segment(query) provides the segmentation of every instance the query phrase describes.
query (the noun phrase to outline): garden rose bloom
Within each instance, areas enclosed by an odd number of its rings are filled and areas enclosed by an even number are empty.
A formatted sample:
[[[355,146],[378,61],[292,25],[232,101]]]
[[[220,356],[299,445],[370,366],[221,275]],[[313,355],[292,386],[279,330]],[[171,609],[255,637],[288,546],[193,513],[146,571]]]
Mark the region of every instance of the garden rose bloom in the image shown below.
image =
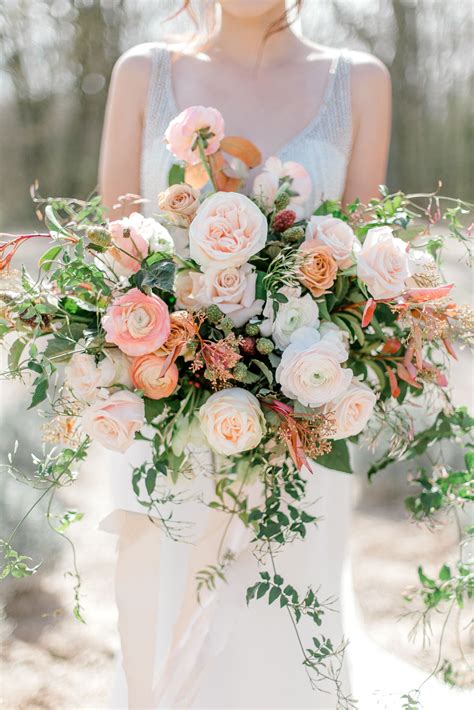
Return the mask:
[[[334,413],[335,418],[336,432],[331,438],[336,440],[353,436],[361,432],[367,423],[373,411],[377,398],[374,392],[368,387],[354,379],[348,389],[344,392],[336,399],[328,403],[325,407],[325,411]]]
[[[122,351],[117,348],[105,348],[104,353],[105,357],[99,362],[98,367],[100,375],[100,385],[103,387],[110,387],[114,385],[122,385],[129,388],[133,385],[130,374],[131,366],[130,360]]]
[[[178,381],[178,371],[177,366],[173,363],[165,368],[167,356],[158,356],[155,352],[133,359],[131,375],[134,386],[138,389],[143,390],[145,396],[157,400],[170,396],[176,388]]]
[[[261,313],[264,303],[263,299],[255,299],[257,277],[254,268],[247,263],[240,267],[228,267],[220,270],[208,269],[201,275],[200,288],[196,295],[197,301],[206,306],[213,304],[218,305],[222,312],[230,317],[236,327],[241,327],[253,317]]]
[[[310,196],[312,189],[311,179],[307,171],[301,164],[291,161],[283,163],[278,157],[270,157],[265,162],[263,172],[256,176],[253,185],[252,191],[254,196],[261,200],[265,207],[271,208],[282,181],[286,179],[290,184],[290,190],[298,194],[292,197],[288,209],[294,210],[299,219],[304,215],[304,205]]]
[[[240,388],[230,388],[213,393],[201,407],[198,414],[201,427],[210,447],[218,453],[227,456],[231,456],[243,451],[255,448],[259,443],[265,431],[265,420],[257,398],[249,392]]]
[[[224,121],[220,112],[211,107],[193,106],[186,109],[170,122],[165,133],[168,149],[177,159],[192,164],[201,162],[198,147],[192,149],[200,130],[206,129],[206,133],[214,134],[207,142],[205,154],[210,155],[216,152],[219,148],[220,143],[224,136]]]
[[[167,247],[172,249],[172,240],[166,229],[152,218],[146,218],[139,213],[133,213],[128,217],[108,223],[113,245],[104,253],[104,258],[118,276],[127,277],[139,271],[141,267],[141,263],[150,251],[157,251],[153,243],[162,241]]]
[[[267,235],[267,221],[264,215],[250,199],[242,194],[231,192],[218,192],[206,199],[199,208],[189,228],[190,256],[203,267],[217,269],[232,266],[239,266],[245,263],[265,246]]]
[[[329,216],[312,216],[306,228],[306,240],[320,246],[328,246],[332,257],[336,262],[339,269],[345,269],[352,265],[354,261],[354,251],[360,250],[360,244],[352,229],[347,223],[340,219]]]
[[[337,275],[337,264],[331,255],[331,251],[329,247],[320,245],[313,241],[305,241],[300,246],[298,250],[299,261],[298,270],[298,278],[310,291],[314,297],[318,297],[328,292],[328,290],[333,285]]]
[[[183,183],[170,186],[167,190],[159,194],[158,199],[159,209],[166,213],[170,220],[178,225],[183,227],[188,226],[195,214],[199,206],[199,191],[186,184]]]
[[[86,409],[82,417],[81,424],[83,431],[90,436],[92,440],[97,441],[108,449],[120,452],[125,452],[133,442],[135,434],[144,424],[144,402],[137,394],[127,391],[118,391],[111,395],[105,400],[100,400]]]
[[[190,270],[178,271],[175,281],[175,292],[177,301],[176,302],[179,309],[196,310],[202,305],[197,300],[195,294],[199,291],[201,282],[201,274],[202,273]]]
[[[286,348],[276,372],[276,379],[280,383],[283,393],[288,397],[296,400],[305,406],[318,407],[337,397],[348,388],[352,379],[352,370],[341,367],[341,363],[347,360],[348,355],[345,348],[338,338],[331,334],[320,337],[319,332],[312,328],[305,327],[296,331],[292,336],[290,345]]]
[[[102,324],[106,332],[106,341],[117,345],[125,354],[133,356],[140,356],[157,350],[166,340],[170,333],[170,318],[166,304],[156,295],[149,296],[144,294],[138,288],[134,288],[117,299],[111,304],[102,320]]]
[[[407,248],[407,244],[400,239],[393,236],[393,231],[389,227],[385,226],[368,230],[366,237],[360,252],[357,256],[357,275],[366,285],[372,296],[376,299],[389,299],[400,295],[405,289],[405,281],[410,274]]]
[[[170,314],[170,320],[171,328],[169,337],[157,352],[160,355],[167,355],[176,350],[178,355],[182,354],[186,348],[186,345],[196,336],[196,325],[192,316],[185,310],[180,310]]]
[[[288,299],[286,303],[280,303],[278,309],[276,317],[274,317],[272,298],[267,300],[263,314],[266,318],[260,328],[262,335],[267,337],[272,336],[276,346],[282,350],[289,345],[292,334],[300,328],[307,326],[315,328],[319,327],[319,307],[310,294],[301,297],[301,288],[285,286],[279,289],[279,293],[283,294]]]
[[[101,374],[97,367],[94,356],[86,353],[75,352],[68,363],[65,368],[65,380],[67,385],[75,396],[79,399],[89,403],[94,402],[97,398],[99,389],[102,385],[101,378]]]

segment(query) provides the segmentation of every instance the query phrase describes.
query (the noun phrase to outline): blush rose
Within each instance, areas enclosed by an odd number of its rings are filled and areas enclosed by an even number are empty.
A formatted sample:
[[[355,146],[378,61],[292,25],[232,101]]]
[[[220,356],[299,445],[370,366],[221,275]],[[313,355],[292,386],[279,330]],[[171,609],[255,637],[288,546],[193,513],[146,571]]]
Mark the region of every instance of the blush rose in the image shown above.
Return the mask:
[[[97,441],[102,444],[105,448],[120,452],[125,452],[133,442],[135,434],[144,425],[144,402],[137,394],[127,391],[117,391],[104,400],[99,400],[86,409],[82,417],[82,430],[90,436],[92,440]]]
[[[219,111],[212,107],[192,106],[183,111],[171,121],[166,130],[165,134],[168,150],[178,159],[194,165],[200,162],[199,150],[195,143],[200,131],[206,130],[206,134],[212,134],[207,140],[207,146],[204,151],[206,155],[211,155],[217,151],[224,136],[224,120]]]
[[[405,289],[405,281],[410,275],[409,260],[407,250],[407,244],[400,239],[393,236],[393,232],[388,226],[369,229],[357,258],[357,275],[367,286],[368,290],[375,299],[391,299],[401,294]]]
[[[306,241],[322,246],[328,247],[331,255],[339,269],[345,269],[352,265],[354,261],[354,252],[360,251],[360,244],[352,229],[345,221],[331,216],[326,215],[324,216],[312,216],[307,225],[305,237]]]

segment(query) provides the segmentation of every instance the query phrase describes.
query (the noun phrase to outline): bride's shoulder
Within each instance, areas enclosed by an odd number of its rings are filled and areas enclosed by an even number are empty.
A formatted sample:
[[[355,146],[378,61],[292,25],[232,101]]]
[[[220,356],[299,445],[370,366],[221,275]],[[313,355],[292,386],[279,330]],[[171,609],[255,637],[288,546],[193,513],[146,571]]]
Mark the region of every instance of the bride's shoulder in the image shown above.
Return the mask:
[[[112,74],[112,82],[116,87],[120,87],[137,97],[141,95],[145,96],[148,89],[153,63],[154,57],[158,55],[164,55],[168,50],[161,44],[154,42],[150,42],[134,46],[122,54],[116,62]]]
[[[345,53],[351,65],[351,74],[352,94],[354,99],[360,98],[362,100],[390,92],[391,83],[389,71],[382,61],[373,55],[365,52],[352,50],[346,50]]]

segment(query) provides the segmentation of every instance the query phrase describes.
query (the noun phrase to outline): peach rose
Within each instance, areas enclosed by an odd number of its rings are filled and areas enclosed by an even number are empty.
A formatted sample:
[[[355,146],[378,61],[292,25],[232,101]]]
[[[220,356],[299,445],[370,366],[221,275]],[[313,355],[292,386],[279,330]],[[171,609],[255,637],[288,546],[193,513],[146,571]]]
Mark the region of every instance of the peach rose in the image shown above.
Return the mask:
[[[325,246],[321,246],[312,241],[305,241],[300,246],[298,250],[299,258],[298,273],[298,277],[301,283],[305,285],[315,298],[327,293],[329,288],[333,285],[337,275],[337,264],[331,255],[331,251],[329,247]]]
[[[410,276],[409,259],[407,251],[407,244],[399,238],[394,237],[390,227],[386,226],[369,229],[366,236],[360,252],[357,256],[357,275],[366,285],[372,296],[376,299],[391,299],[401,294],[405,289],[405,280]]]
[[[170,333],[170,319],[167,305],[156,295],[149,296],[143,293],[138,288],[133,288],[112,303],[102,320],[102,324],[106,334],[106,341],[115,344],[127,355],[136,356],[147,354],[156,350],[165,342]]]
[[[91,403],[97,399],[99,388],[102,387],[101,374],[97,367],[94,356],[86,353],[75,352],[68,363],[65,368],[65,382],[76,398]]]
[[[86,409],[82,416],[81,425],[84,432],[90,436],[92,440],[97,441],[108,449],[120,452],[125,452],[133,442],[135,434],[144,425],[144,402],[137,394],[127,391],[118,391],[111,395],[105,400],[99,400],[94,404]]]
[[[330,333],[322,337],[315,328],[303,327],[293,333],[290,344],[284,351],[276,372],[276,380],[280,383],[283,393],[291,399],[295,399],[304,406],[318,407],[339,396],[350,386],[353,371],[340,365],[348,359],[348,354],[341,340]]]
[[[249,392],[240,388],[229,388],[212,394],[201,407],[198,415],[201,427],[209,445],[214,451],[225,456],[232,456],[240,452],[256,448],[265,432],[265,420],[257,398]]]
[[[218,305],[222,312],[230,317],[236,327],[241,327],[253,317],[261,313],[265,300],[255,298],[257,278],[254,267],[248,264],[239,267],[228,267],[220,270],[208,269],[201,275],[200,288],[196,295],[196,300],[204,306],[214,304]]]
[[[194,319],[191,314],[184,310],[180,310],[170,314],[170,318],[171,328],[169,337],[157,352],[158,355],[167,355],[175,351],[178,356],[182,354],[186,348],[187,344],[194,339],[197,329]]]
[[[294,161],[282,162],[278,157],[270,157],[265,162],[263,172],[256,176],[253,185],[252,191],[254,196],[260,200],[269,210],[273,205],[274,200],[281,185],[285,181],[289,183],[289,189],[296,194],[292,197],[287,209],[291,209],[296,212],[297,218],[301,218],[305,214],[304,206],[311,194],[312,188],[311,178],[305,168],[300,164]]]
[[[245,263],[265,246],[268,228],[266,218],[256,205],[247,197],[241,194],[232,192],[218,192],[208,198],[201,204],[189,229],[190,255],[201,267],[217,269],[232,266],[239,266]]]
[[[330,438],[336,440],[345,438],[359,434],[364,428],[372,414],[377,398],[374,392],[368,387],[354,379],[348,389],[344,392],[336,399],[328,403],[325,407],[325,411],[334,413],[336,428],[336,433]]]
[[[159,208],[168,216],[170,220],[179,226],[183,227],[187,227],[192,220],[199,206],[199,191],[184,183],[175,184],[159,194],[158,199]]]
[[[211,155],[217,151],[224,136],[224,121],[221,113],[212,107],[192,106],[183,111],[171,121],[166,130],[165,135],[168,150],[179,160],[192,164],[200,163],[200,157],[198,147],[194,145],[199,134],[203,135],[208,143],[204,151],[206,155]]]
[[[170,396],[176,388],[178,381],[178,371],[177,366],[173,363],[166,367],[167,356],[158,356],[155,352],[133,359],[131,375],[134,386],[138,389],[143,390],[145,396],[149,398],[157,400]]]
[[[321,246],[327,246],[330,250],[331,255],[336,262],[339,269],[345,269],[352,265],[354,261],[354,251],[360,250],[360,243],[350,226],[344,221],[326,214],[325,216],[312,216],[308,223],[306,230],[306,240]]]

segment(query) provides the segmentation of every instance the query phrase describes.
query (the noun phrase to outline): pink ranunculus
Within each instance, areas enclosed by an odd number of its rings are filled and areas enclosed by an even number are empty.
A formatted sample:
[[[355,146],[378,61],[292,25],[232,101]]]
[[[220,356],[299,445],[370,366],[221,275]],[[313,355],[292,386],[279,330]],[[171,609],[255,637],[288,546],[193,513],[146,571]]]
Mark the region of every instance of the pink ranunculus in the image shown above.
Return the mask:
[[[170,319],[167,305],[156,295],[149,296],[143,293],[138,288],[133,288],[112,303],[102,320],[103,327],[106,332],[106,341],[115,344],[124,353],[131,356],[140,356],[157,350],[167,339],[171,330]]]
[[[158,356],[154,352],[134,359],[131,373],[134,386],[138,389],[143,390],[145,396],[157,400],[170,396],[176,388],[178,381],[178,371],[177,366],[173,363],[168,366],[165,371],[166,356]]]
[[[148,255],[150,239],[154,232],[154,225],[161,226],[152,219],[145,219],[140,213],[134,213],[129,216],[119,220],[115,220],[109,223],[109,230],[111,234],[112,244],[106,251],[104,255],[105,260],[117,275],[127,277],[139,271],[143,260]]]
[[[190,164],[197,164],[200,160],[199,150],[197,146],[193,149],[197,136],[202,129],[206,129],[206,133],[214,134],[207,139],[206,155],[211,155],[217,151],[224,136],[224,121],[220,112],[213,107],[193,106],[183,111],[169,123],[165,133],[168,148],[175,157]]]
[[[323,216],[312,216],[308,223],[306,230],[306,241],[310,241],[319,245],[328,247],[333,258],[336,262],[339,269],[346,269],[354,263],[354,253],[360,251],[360,243],[357,238],[352,229],[345,221],[328,215]]]
[[[369,291],[375,299],[390,299],[400,295],[405,289],[405,281],[410,275],[409,262],[406,243],[400,239],[393,236],[391,228],[387,226],[369,229],[366,236],[360,252],[357,256],[357,276],[366,284]]]
[[[218,192],[205,200],[199,208],[189,228],[190,256],[204,268],[220,269],[231,266],[241,266],[265,246],[268,228],[266,218],[256,205],[247,197],[242,194],[231,192]]]
[[[298,194],[292,197],[288,209],[294,210],[299,219],[305,214],[304,206],[311,194],[312,188],[311,178],[305,168],[300,164],[294,161],[282,162],[278,157],[270,157],[265,162],[263,172],[257,175],[254,180],[253,187],[253,193],[256,198],[260,199],[264,206],[271,208],[282,181],[287,180],[291,191]]]
[[[336,399],[325,405],[325,411],[334,413],[336,430],[331,439],[337,440],[357,435],[363,430],[371,416],[377,399],[376,395],[370,388],[354,379],[348,389],[344,392]]]
[[[241,327],[253,317],[261,313],[264,303],[263,299],[256,299],[256,282],[257,278],[254,267],[248,264],[238,267],[228,267],[220,270],[208,269],[201,276],[200,283],[201,287],[196,295],[196,300],[205,306],[213,304],[218,305],[222,312],[230,318],[236,327]]]
[[[93,441],[97,441],[108,449],[120,452],[125,452],[133,442],[135,434],[144,425],[144,402],[136,393],[121,390],[111,395],[106,400],[99,400],[85,410],[82,417],[81,425],[84,432],[90,436]]]

